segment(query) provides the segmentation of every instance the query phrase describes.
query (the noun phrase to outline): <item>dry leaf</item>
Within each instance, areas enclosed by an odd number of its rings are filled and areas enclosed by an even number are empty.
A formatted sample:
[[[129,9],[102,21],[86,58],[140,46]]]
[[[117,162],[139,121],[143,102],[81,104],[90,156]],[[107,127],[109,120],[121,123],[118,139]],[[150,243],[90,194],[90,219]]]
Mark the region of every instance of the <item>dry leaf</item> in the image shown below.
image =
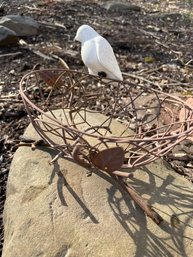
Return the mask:
[[[184,107],[180,110],[179,117],[179,121],[181,122],[185,122],[188,118],[189,120],[191,119],[193,120],[193,115],[192,111],[190,111],[186,106],[185,108]],[[192,107],[192,109],[193,111],[193,98],[188,98],[185,103]],[[187,139],[191,140],[193,143],[193,134],[191,137],[190,135]],[[193,124],[193,123],[192,121],[192,126]]]
[[[174,214],[172,216],[171,214],[170,220],[171,226],[177,228],[181,227],[180,226],[180,221],[178,217]]]
[[[190,115],[190,110],[189,112],[188,108],[184,107],[186,108],[182,108],[180,111],[179,116],[179,121],[182,122],[186,121],[188,119],[186,118],[193,119],[193,114],[191,113]],[[192,107],[192,111],[193,109],[193,98],[188,98],[185,103]]]
[[[146,56],[144,59],[145,62],[148,63],[153,63],[157,60],[153,57],[151,56]]]
[[[110,172],[120,169],[124,162],[124,152],[122,147],[116,147],[112,148],[106,149],[96,153],[90,155],[91,160],[94,165],[98,168],[105,171]]]

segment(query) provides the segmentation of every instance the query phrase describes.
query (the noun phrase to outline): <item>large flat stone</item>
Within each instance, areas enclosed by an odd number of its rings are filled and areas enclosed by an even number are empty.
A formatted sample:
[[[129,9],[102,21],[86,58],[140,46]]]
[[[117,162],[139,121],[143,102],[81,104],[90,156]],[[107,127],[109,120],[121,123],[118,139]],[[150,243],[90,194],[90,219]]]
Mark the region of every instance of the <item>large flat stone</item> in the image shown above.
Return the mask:
[[[149,256],[188,256],[192,256],[193,238],[193,208],[192,193],[193,187],[191,183],[168,167],[160,160],[134,172],[134,177],[129,181],[156,210],[164,219],[160,226],[156,225],[152,220],[144,215],[140,208],[136,206],[130,198],[113,182],[109,176],[102,172],[93,173],[91,177],[86,176],[87,170],[70,161],[61,158],[51,166],[49,162],[55,155],[55,151],[43,148],[33,151],[27,147],[20,147],[15,154],[11,167],[7,187],[7,196],[4,213],[5,237],[3,252],[3,257],[87,257],[102,257]],[[170,218],[173,213],[181,220],[179,228],[171,227]],[[35,137],[34,129],[29,128],[25,134]]]
[[[19,39],[16,33],[8,28],[5,27],[0,25],[0,46],[4,46],[17,45],[19,41]]]
[[[37,34],[38,33],[39,25],[33,18],[27,16],[15,15],[6,15],[8,16],[3,16],[0,20],[0,25],[5,27],[15,32],[19,37],[22,36],[32,36]]]

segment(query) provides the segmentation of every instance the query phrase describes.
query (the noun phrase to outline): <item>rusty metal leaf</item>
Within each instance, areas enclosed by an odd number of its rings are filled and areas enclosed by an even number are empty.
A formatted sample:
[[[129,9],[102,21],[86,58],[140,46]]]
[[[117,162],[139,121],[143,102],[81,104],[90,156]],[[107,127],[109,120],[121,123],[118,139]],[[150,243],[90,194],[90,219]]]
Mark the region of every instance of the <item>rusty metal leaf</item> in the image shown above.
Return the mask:
[[[61,78],[59,73],[53,73],[52,71],[46,70],[42,70],[38,72],[40,73],[39,74],[41,78],[48,86],[53,87],[61,87],[64,83]]]
[[[116,170],[120,169],[124,162],[124,151],[122,147],[116,147],[112,148],[109,148],[96,153],[90,155],[91,161],[96,167],[100,169],[108,172],[112,172]]]

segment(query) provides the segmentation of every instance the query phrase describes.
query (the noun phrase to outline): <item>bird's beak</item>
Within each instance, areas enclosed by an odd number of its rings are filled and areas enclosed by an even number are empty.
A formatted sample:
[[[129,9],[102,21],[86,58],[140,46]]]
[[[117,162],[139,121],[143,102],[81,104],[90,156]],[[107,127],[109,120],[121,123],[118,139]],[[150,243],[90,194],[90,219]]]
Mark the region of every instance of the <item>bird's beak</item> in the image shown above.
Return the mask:
[[[73,40],[74,41],[78,41],[77,36],[75,36]]]

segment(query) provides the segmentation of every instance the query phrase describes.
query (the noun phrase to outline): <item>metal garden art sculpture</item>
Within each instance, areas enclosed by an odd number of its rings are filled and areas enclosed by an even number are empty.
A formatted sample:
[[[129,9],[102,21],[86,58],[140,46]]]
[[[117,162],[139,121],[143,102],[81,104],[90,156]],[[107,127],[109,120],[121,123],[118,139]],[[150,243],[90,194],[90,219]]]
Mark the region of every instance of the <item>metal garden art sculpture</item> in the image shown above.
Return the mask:
[[[146,84],[139,86],[126,77],[122,81],[118,81],[107,79],[103,80],[100,77],[71,70],[40,70],[36,71],[32,71],[22,78],[20,85],[20,93],[32,124],[37,132],[41,137],[44,144],[58,151],[58,153],[52,162],[58,158],[63,157],[73,161],[90,171],[96,172],[100,170],[106,173],[116,181],[154,222],[159,223],[163,220],[159,215],[138,193],[127,181],[127,178],[135,168],[145,165],[167,154],[174,146],[190,136],[193,132],[193,109],[192,100],[184,101],[177,97],[157,90],[150,87]],[[150,96],[148,104],[143,103],[143,99]],[[33,142],[32,146],[35,148],[39,142]]]

